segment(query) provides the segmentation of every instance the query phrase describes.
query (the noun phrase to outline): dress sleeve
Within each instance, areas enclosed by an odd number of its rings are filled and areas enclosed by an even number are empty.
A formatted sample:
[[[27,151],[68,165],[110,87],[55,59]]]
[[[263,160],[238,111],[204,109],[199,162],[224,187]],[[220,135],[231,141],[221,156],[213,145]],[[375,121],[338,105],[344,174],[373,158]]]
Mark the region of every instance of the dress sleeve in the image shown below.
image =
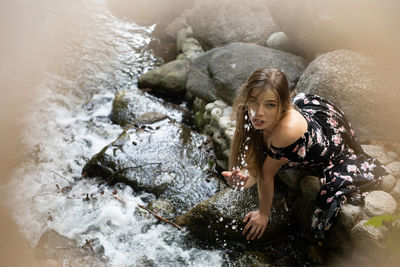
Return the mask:
[[[274,159],[280,160],[283,156],[284,157],[286,158],[285,153],[286,146],[285,148],[278,148],[272,145],[271,144],[271,148],[268,151],[267,155]]]
[[[274,159],[278,160],[283,158],[288,159],[291,161],[297,162],[302,161],[305,159],[307,152],[306,145],[306,141],[307,139],[304,135],[301,137],[296,141],[290,145],[286,147],[279,148],[274,146],[271,143],[271,146],[267,153],[267,155]]]

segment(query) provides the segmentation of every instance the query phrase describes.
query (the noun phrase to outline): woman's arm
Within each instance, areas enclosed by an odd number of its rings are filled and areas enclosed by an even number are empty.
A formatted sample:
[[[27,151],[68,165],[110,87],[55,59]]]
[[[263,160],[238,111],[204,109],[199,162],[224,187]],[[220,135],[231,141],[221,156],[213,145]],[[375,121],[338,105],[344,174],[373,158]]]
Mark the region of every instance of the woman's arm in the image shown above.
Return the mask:
[[[257,236],[257,238],[261,238],[265,230],[269,220],[274,192],[274,177],[276,173],[282,165],[286,164],[289,160],[277,160],[267,157],[263,165],[263,172],[262,176],[257,179],[258,188],[259,204],[259,208],[257,211],[253,211],[247,214],[244,218],[244,223],[248,222],[243,230],[243,235],[247,234],[246,240],[250,240],[248,239],[254,240]]]

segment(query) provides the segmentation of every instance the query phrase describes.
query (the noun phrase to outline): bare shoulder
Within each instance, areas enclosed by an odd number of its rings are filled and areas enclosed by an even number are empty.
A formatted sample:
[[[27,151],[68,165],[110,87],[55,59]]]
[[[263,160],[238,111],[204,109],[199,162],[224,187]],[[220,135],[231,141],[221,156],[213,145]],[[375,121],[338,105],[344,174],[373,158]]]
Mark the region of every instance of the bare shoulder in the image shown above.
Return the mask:
[[[276,147],[285,147],[290,145],[300,138],[307,130],[308,126],[307,122],[303,116],[297,110],[291,109],[275,128],[271,135],[271,144]]]

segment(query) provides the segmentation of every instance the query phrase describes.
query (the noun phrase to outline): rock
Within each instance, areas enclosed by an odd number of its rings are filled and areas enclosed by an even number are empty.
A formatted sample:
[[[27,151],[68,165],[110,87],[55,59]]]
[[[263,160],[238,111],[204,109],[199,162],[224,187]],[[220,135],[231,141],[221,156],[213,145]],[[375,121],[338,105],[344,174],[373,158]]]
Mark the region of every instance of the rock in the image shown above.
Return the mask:
[[[394,187],[397,181],[397,180],[394,176],[389,174],[390,175],[387,175],[382,178],[382,183],[381,181],[380,188],[384,191],[390,193],[391,191]]]
[[[116,93],[114,98],[112,111],[110,116],[113,123],[123,126],[127,125],[134,122],[145,123],[151,123],[165,118],[168,116],[165,114],[171,114],[171,110],[168,109],[161,104],[151,100],[143,96],[144,92],[138,91],[123,90]]]
[[[174,208],[172,203],[167,199],[157,199],[149,204],[148,207],[151,210],[155,212],[159,215],[165,218],[169,218],[173,217],[174,213]]]
[[[228,242],[232,244],[237,243],[246,243],[246,239],[241,233],[244,226],[243,221],[244,216],[250,211],[257,210],[258,206],[257,188],[254,186],[241,192],[233,190],[229,188],[223,190],[211,198],[198,204],[186,213],[178,218],[178,224],[187,226],[194,236],[202,240],[219,243]],[[259,243],[261,244],[267,240],[272,240],[289,226],[290,222],[289,212],[286,208],[284,195],[279,190],[275,190],[271,216],[268,225],[262,238],[261,239],[252,241],[252,243]]]
[[[216,95],[228,104],[232,104],[233,100],[241,86],[250,75],[257,69],[268,66],[280,69],[286,74],[290,88],[293,89],[298,79],[306,67],[305,61],[301,58],[292,54],[282,51],[264,47],[253,44],[237,43],[233,43],[216,50],[209,60],[208,65],[209,77],[211,77],[216,89]]]
[[[49,266],[104,266],[105,262],[101,257],[103,253],[102,245],[96,246],[94,241],[92,245],[79,246],[76,241],[68,238],[60,234],[53,230],[48,230],[42,234],[35,248],[35,257],[41,260]]]
[[[273,20],[269,15],[266,0],[256,0],[248,2],[244,2],[240,0],[204,0],[196,2],[187,19],[188,24],[192,26],[195,38],[199,40],[203,48],[207,50],[217,47],[223,46],[235,42],[242,42],[255,43],[263,46],[270,35],[278,30]]]
[[[316,197],[321,187],[319,178],[314,176],[306,176],[300,180],[300,187],[303,197],[309,202],[315,202]]]
[[[318,193],[320,189],[320,182],[318,177],[312,176],[306,176],[300,180],[299,185],[301,193],[295,200],[292,204],[297,223],[307,232],[309,232],[311,224],[311,216],[315,206],[315,200]],[[290,175],[296,175],[295,169]],[[292,178],[293,180],[297,180],[297,178]]]
[[[383,244],[385,236],[385,227],[376,227],[364,224],[368,221],[366,220],[362,220],[355,225],[351,231],[351,238],[356,247],[369,256],[378,255],[382,252],[386,250],[386,246]]]
[[[371,217],[387,214],[393,214],[395,213],[397,208],[397,204],[393,197],[389,194],[383,191],[371,191],[365,198],[365,205],[364,209],[366,214]]]
[[[279,50],[285,51],[294,54],[299,54],[296,47],[293,46],[293,45],[284,32],[278,32],[274,33],[268,38],[266,43],[267,47],[274,49]]]
[[[193,32],[191,27],[189,25],[188,27],[184,27],[182,28],[178,31],[176,36],[177,46],[178,51],[181,51],[182,53],[182,48],[184,44],[187,39],[193,36]]]
[[[399,201],[400,201],[400,180],[397,180],[397,181],[391,193],[393,197]]]
[[[385,166],[386,168],[389,172],[391,174],[398,179],[399,177],[400,179],[400,162],[396,161],[397,162],[393,162]]]
[[[338,50],[320,56],[312,62],[310,64],[299,80],[296,87],[299,92],[314,93],[323,97],[331,101],[342,110],[352,124],[356,134],[360,137],[372,140],[397,140],[400,127],[400,120],[395,119],[400,116],[400,109],[398,109],[398,97],[397,93],[385,87],[382,78],[379,77],[379,68],[376,63],[366,56],[347,50]]]
[[[298,183],[300,179],[303,176],[300,176],[298,170],[293,168],[289,168],[287,169],[283,169],[279,170],[276,177],[282,181],[292,190],[297,190],[298,188]]]
[[[350,233],[350,231],[353,227],[362,217],[362,213],[363,209],[359,206],[355,206],[350,204],[346,204],[341,206],[341,209],[339,214],[337,223],[341,225],[345,228],[348,233]]]
[[[265,266],[263,267],[271,266],[268,260],[264,254],[260,252],[255,251],[253,252],[246,252],[236,260],[235,261],[235,266],[241,267],[250,266],[254,267],[258,267]]]
[[[180,95],[184,94],[186,89],[185,87],[187,76],[189,70],[190,64],[188,60],[176,60],[168,63],[158,68],[149,71],[143,74],[139,78],[139,88],[150,88],[154,89],[163,93],[174,93]]]
[[[209,163],[214,160],[214,156],[201,147],[207,138],[184,126],[174,121],[164,120],[153,124],[154,131],[135,127],[126,127],[123,133],[114,141],[105,147],[88,161],[83,170],[86,177],[97,177],[111,184],[120,182],[131,186],[136,193],[142,191],[154,194],[158,198],[170,199],[175,209],[178,214],[215,194],[218,189],[218,182],[216,178],[207,178],[212,170]]]
[[[135,122],[135,123],[140,124],[151,124],[165,119],[169,117],[168,116],[162,113],[154,112],[148,112],[144,114],[143,114],[136,119]]]
[[[399,42],[399,33],[396,28],[399,23],[399,18],[392,12],[399,9],[397,1],[387,1],[377,2],[371,1],[367,3],[361,0],[352,1],[340,0],[332,2],[323,2],[316,0],[309,0],[306,2],[294,2],[290,0],[268,0],[268,10],[281,31],[285,32],[289,39],[293,41],[294,45],[304,51],[305,54],[312,58],[317,54],[328,52],[341,48],[367,53],[374,55],[386,54],[399,51],[394,44]],[[354,10],[357,10],[356,15]]]
[[[393,161],[393,159],[387,155],[384,148],[382,146],[372,145],[362,145],[362,147],[364,151],[365,152],[372,157],[378,159],[380,162],[381,163],[385,165]]]
[[[217,99],[215,87],[209,75],[208,69],[208,65],[209,61],[213,55],[219,49],[214,49],[203,54],[191,60],[191,64],[187,78],[186,87],[187,91],[193,95],[203,100],[208,103],[213,102]]]

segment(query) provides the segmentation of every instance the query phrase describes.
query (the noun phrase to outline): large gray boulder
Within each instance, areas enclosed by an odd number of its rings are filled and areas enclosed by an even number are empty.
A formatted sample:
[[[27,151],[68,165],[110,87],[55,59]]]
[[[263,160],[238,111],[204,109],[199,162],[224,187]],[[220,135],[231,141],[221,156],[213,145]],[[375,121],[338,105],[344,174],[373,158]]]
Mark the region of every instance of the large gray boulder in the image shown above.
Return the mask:
[[[286,52],[268,48],[253,44],[238,43],[234,43],[224,47],[213,55],[209,63],[209,70],[212,76],[213,81],[216,87],[218,97],[231,104],[240,87],[251,74],[251,73],[257,69],[268,66],[280,69],[286,74],[290,88],[294,88],[298,79],[303,72],[306,66],[306,62],[302,58]]]
[[[399,93],[387,87],[385,82],[380,75],[380,67],[371,58],[349,50],[339,50],[319,56],[311,63],[300,78],[297,84],[298,91],[308,93],[314,93],[326,98],[342,109],[353,126],[357,135],[367,139],[380,140],[385,139],[397,142],[400,128],[400,120],[396,119],[400,116],[400,110],[398,106]]]
[[[105,147],[90,159],[83,169],[84,177],[97,177],[108,183],[113,184],[121,182],[132,187],[135,192],[144,191],[153,194],[157,197],[171,200],[177,214],[212,196],[217,192],[219,185],[218,180],[209,176],[212,172],[213,155],[206,151],[203,147],[206,137],[197,133],[186,127],[169,119],[164,120],[142,127],[131,126],[126,128],[122,134],[114,141]]]
[[[201,90],[207,89],[213,92],[215,87],[216,96],[231,105],[240,87],[251,74],[251,73],[257,69],[268,66],[280,69],[286,74],[290,87],[293,88],[306,66],[306,62],[302,58],[283,51],[268,48],[253,44],[239,43],[234,43],[223,47],[214,49],[193,61],[191,68],[195,68],[190,70],[187,86],[191,86],[187,89],[198,97],[204,99],[199,92]],[[197,84],[196,80],[203,81],[202,89],[195,91],[196,87],[191,85]],[[201,62],[200,66],[202,71],[195,67]]]
[[[244,226],[243,219],[247,213],[258,209],[258,200],[257,187],[255,186],[243,191],[236,191],[229,188],[223,190],[213,197],[199,204],[177,219],[179,224],[187,226],[193,234],[195,236],[200,239],[218,243],[228,242],[242,244],[247,242],[245,236],[242,235],[242,230]],[[269,222],[262,239],[252,241],[252,243],[262,243],[267,240],[271,241],[284,230],[288,227],[291,221],[290,212],[287,208],[284,194],[275,189],[274,199]]]
[[[186,83],[186,90],[194,96],[199,98],[207,102],[213,102],[217,99],[215,87],[209,73],[208,69],[208,65],[210,60],[215,53],[222,48],[216,48],[205,53],[193,59],[192,59]]]
[[[375,54],[381,54],[394,51],[398,53],[398,48],[396,45],[400,39],[400,34],[398,27],[400,21],[395,10],[399,10],[399,1],[387,0],[380,1],[346,0],[327,1],[313,0],[298,1],[286,0],[267,0],[269,13],[266,13],[267,16],[271,15],[278,26],[294,43],[297,47],[303,50],[305,54],[312,58],[317,54],[331,51],[342,48]]]
[[[199,40],[204,49],[207,50],[234,42],[244,42],[255,43],[263,46],[270,35],[278,30],[278,28],[269,14],[266,0],[255,0],[251,1],[233,0],[197,0],[191,11],[191,15],[188,16],[187,21],[190,26],[192,26],[195,38]]]

